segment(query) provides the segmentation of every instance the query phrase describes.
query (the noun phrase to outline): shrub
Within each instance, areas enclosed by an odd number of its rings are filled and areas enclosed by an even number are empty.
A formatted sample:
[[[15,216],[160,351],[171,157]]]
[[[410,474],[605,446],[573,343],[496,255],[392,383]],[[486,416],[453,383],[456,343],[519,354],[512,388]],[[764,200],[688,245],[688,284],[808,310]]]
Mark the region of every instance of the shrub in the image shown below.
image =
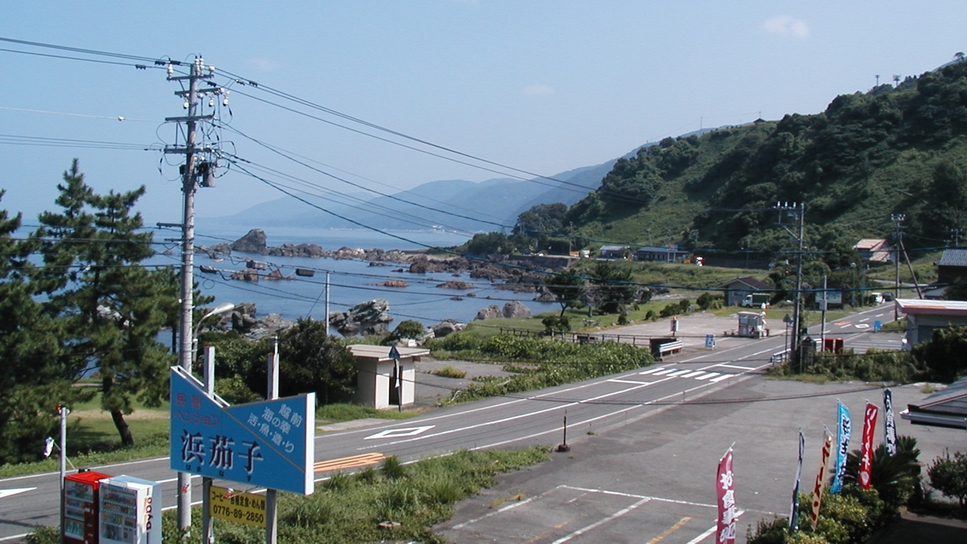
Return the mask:
[[[967,454],[957,451],[951,460],[949,451],[942,457],[936,458],[927,471],[930,485],[941,492],[945,496],[958,499],[960,506],[964,507],[967,502]]]

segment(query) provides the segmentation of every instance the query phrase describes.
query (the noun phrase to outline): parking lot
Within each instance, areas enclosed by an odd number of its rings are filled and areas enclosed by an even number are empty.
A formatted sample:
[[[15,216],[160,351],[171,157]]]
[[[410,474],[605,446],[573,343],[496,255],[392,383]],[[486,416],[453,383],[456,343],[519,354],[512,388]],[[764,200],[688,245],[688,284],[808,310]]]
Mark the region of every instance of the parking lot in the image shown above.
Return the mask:
[[[761,520],[787,515],[796,465],[799,428],[803,429],[807,441],[801,488],[810,490],[818,470],[823,427],[834,428],[836,404],[839,399],[851,409],[857,429],[850,448],[858,448],[859,418],[866,401],[879,402],[881,390],[858,383],[820,385],[752,378],[691,404],[668,406],[653,415],[586,432],[572,428],[569,453],[552,453],[552,461],[500,477],[499,485],[459,504],[452,519],[436,528],[447,540],[461,544],[488,542],[548,543],[553,542],[655,542],[687,544],[711,542],[715,517],[715,471],[717,462],[730,446],[734,447],[735,491],[739,509],[738,540],[743,542],[746,528]],[[916,426],[898,419],[899,434],[917,437],[921,462],[928,464],[946,449],[967,451],[967,434],[960,430]],[[926,396],[918,386],[893,388],[895,407],[901,408]],[[876,441],[882,440],[883,430],[877,429]]]

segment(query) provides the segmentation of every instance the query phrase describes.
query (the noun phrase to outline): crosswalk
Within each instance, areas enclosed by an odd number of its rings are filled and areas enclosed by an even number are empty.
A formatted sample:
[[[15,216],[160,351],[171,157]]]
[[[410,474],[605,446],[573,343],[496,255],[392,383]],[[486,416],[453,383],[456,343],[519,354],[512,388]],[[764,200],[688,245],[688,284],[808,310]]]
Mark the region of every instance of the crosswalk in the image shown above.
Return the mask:
[[[711,383],[716,383],[734,376],[734,374],[716,372],[701,370],[688,369],[684,370],[674,368],[656,367],[638,373],[638,375],[643,375],[667,377],[674,377],[704,381]]]

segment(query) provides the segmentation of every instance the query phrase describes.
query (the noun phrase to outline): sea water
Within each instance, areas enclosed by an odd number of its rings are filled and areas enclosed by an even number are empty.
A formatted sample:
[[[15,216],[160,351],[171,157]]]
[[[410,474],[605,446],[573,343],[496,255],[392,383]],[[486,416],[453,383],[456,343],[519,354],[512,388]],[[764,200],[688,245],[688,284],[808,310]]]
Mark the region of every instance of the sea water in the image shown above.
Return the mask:
[[[328,258],[279,257],[234,252],[220,259],[201,253],[195,253],[195,279],[202,294],[215,297],[214,305],[225,302],[255,304],[258,318],[274,312],[289,320],[310,317],[317,320],[325,319],[325,295],[326,273],[329,273],[330,311],[344,311],[357,304],[378,298],[387,299],[394,322],[387,325],[392,329],[400,321],[411,319],[430,326],[448,318],[466,323],[474,318],[479,310],[491,305],[502,307],[507,301],[520,300],[534,313],[558,310],[557,304],[533,302],[534,294],[497,289],[486,280],[473,279],[465,272],[460,274],[442,273],[411,274],[406,263],[383,263],[387,266],[373,266],[364,260],[340,260]],[[329,251],[343,248],[415,249],[456,246],[465,242],[470,235],[438,231],[392,231],[388,235],[365,230],[291,229],[265,229],[268,245],[314,243]],[[196,246],[211,246],[221,242],[233,242],[248,231],[210,228],[196,231]],[[249,260],[264,262],[267,268],[259,272],[262,276],[276,270],[286,279],[278,280],[241,281],[229,279],[231,272],[246,269]],[[180,254],[176,246],[168,254],[155,257],[153,263],[180,266]],[[436,286],[451,279],[472,283],[474,288],[466,290],[443,289]],[[404,288],[384,287],[376,284],[387,280],[404,280],[409,286]],[[202,264],[216,271],[206,273],[199,271]],[[303,274],[312,271],[312,277],[296,274],[296,268]]]

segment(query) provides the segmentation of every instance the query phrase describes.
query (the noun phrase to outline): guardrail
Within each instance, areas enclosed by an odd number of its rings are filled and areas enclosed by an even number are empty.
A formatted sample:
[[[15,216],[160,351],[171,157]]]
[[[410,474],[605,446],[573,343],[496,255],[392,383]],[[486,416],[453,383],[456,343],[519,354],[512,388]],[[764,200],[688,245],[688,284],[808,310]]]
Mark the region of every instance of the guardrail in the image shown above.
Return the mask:
[[[684,346],[683,340],[678,340],[676,341],[663,343],[658,346],[659,360],[667,354],[680,353]]]
[[[788,348],[773,354],[770,358],[770,364],[775,364],[787,362],[789,358],[790,350]]]

